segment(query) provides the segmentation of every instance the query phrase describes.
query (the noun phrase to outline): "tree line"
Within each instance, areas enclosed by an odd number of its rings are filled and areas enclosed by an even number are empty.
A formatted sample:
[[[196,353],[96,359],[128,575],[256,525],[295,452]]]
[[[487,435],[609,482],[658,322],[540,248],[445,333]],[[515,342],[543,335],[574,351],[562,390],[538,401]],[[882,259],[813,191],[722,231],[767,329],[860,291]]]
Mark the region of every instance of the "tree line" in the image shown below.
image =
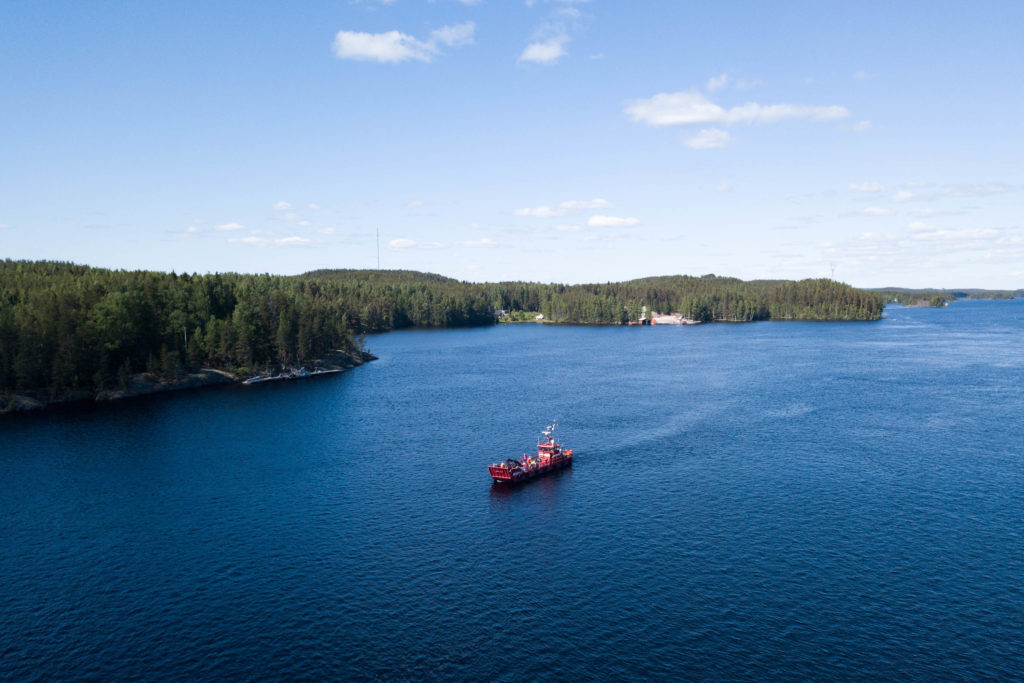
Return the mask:
[[[45,391],[53,398],[73,391],[91,392],[124,386],[133,374],[147,372],[169,378],[206,366],[243,374],[263,365],[300,365],[333,350],[354,351],[362,348],[361,334],[410,327],[455,327],[494,324],[496,310],[541,312],[548,321],[583,324],[619,324],[639,317],[641,307],[684,315],[697,320],[872,320],[880,317],[884,300],[878,295],[829,280],[745,282],[734,278],[677,276],[648,278],[618,283],[567,285],[518,282],[468,283],[437,275],[406,271],[338,270],[316,271],[297,276],[223,273],[202,275],[101,269],[67,263],[0,260],[0,392]]]
[[[925,305],[935,307],[942,306],[949,302],[961,299],[988,300],[1008,300],[1024,296],[1024,289],[1012,290],[956,289],[914,289],[890,287],[869,290],[880,295],[887,301],[894,301],[904,305]]]

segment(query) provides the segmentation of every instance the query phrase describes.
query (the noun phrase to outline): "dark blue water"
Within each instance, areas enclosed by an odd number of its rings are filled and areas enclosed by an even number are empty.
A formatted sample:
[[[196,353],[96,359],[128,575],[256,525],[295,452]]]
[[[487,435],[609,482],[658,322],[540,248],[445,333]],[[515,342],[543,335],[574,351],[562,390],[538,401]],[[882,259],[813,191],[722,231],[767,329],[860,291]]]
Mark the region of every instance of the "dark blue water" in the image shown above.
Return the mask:
[[[484,679],[509,681],[658,678],[769,679],[1011,678],[1024,673],[1024,342],[1024,301],[958,303],[946,309],[890,309],[882,322],[835,324],[768,323],[671,328],[558,328],[523,325],[463,331],[404,332],[372,337],[367,344],[381,359],[341,375],[273,385],[223,387],[86,410],[61,410],[0,420],[0,679]],[[575,468],[512,490],[492,489],[485,465],[527,450],[550,419],[559,419],[562,442],[577,452]]]

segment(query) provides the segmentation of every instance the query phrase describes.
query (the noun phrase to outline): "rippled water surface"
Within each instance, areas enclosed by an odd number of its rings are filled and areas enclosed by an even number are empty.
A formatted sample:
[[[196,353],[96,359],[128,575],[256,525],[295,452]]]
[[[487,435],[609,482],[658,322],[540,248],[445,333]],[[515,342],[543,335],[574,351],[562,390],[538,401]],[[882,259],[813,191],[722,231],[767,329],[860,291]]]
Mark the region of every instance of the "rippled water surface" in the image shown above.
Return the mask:
[[[71,409],[0,419],[0,679],[485,679],[509,681],[654,678],[1009,678],[1024,673],[1024,302],[961,302],[944,309],[891,308],[879,323],[769,323],[645,329],[517,326],[455,331],[407,331],[371,337],[367,344],[381,359],[342,375],[279,384],[214,388],[87,410]],[[526,451],[550,419],[557,418],[562,442],[577,453],[575,468],[510,490],[492,488],[485,465]]]

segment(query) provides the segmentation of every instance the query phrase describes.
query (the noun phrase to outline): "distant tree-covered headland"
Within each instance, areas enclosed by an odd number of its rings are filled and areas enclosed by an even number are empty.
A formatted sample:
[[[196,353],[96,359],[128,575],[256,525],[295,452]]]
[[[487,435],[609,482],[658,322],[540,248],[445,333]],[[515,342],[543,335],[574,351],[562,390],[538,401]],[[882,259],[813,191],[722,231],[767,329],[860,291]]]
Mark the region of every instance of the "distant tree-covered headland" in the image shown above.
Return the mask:
[[[521,282],[469,283],[431,274],[408,271],[326,270],[291,276],[226,273],[206,275],[100,269],[67,263],[0,260],[0,405],[17,393],[52,401],[123,388],[139,373],[168,380],[205,368],[242,376],[271,365],[302,365],[331,352],[362,353],[361,333],[412,327],[456,327],[494,324],[497,311],[541,313],[548,322],[581,324],[619,324],[638,318],[642,306],[703,321],[806,320],[877,320],[884,305],[882,296],[825,279],[794,281],[744,281],[711,275],[658,277],[615,283],[572,286]]]
[[[868,290],[883,296],[886,301],[899,303],[906,306],[923,306],[938,307],[943,306],[952,301],[962,299],[985,300],[1008,300],[1024,296],[1024,289],[1012,290],[956,289],[914,289],[889,287]]]

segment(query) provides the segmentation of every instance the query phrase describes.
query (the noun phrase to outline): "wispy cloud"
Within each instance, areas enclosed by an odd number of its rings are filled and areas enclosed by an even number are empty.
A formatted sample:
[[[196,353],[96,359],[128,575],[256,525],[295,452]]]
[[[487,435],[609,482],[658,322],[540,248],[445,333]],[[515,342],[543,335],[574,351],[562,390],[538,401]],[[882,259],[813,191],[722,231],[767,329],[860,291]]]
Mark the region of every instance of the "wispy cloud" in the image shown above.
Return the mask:
[[[598,209],[603,209],[612,208],[612,204],[603,199],[596,198],[591,200],[568,200],[554,206],[545,205],[534,207],[521,208],[514,211],[515,215],[539,218],[546,218],[562,216],[573,210]]]
[[[297,246],[308,245],[312,241],[308,238],[299,236],[288,236],[290,237],[281,238],[274,241],[277,246]]]
[[[569,41],[568,35],[560,35],[541,42],[536,42],[528,44],[518,58],[518,62],[529,62],[545,64],[553,63],[566,54],[565,46]]]
[[[908,214],[915,217],[957,216],[966,214],[968,212],[963,209],[954,209],[940,210],[932,208],[919,208],[908,211]]]
[[[853,191],[869,193],[885,192],[888,188],[884,185],[877,182],[871,181],[857,184],[855,183],[848,184],[848,189]]]
[[[991,183],[989,184],[970,184],[950,185],[944,186],[935,193],[935,196],[960,198],[969,197],[978,197],[1002,194],[1021,191],[1022,186],[1002,183]]]
[[[580,4],[565,0],[556,4],[564,5],[550,12],[547,17],[535,31],[531,41],[520,54],[517,61],[521,63],[552,64],[567,54],[567,46],[570,42],[572,32],[578,27],[581,15],[578,9],[565,5]],[[531,2],[526,6],[532,6]]]
[[[309,238],[298,236],[292,236],[274,239],[257,235],[250,235],[245,237],[233,238],[227,240],[231,243],[262,247],[283,247],[306,246],[312,243]]]
[[[474,43],[475,27],[475,22],[468,21],[463,23],[444,26],[431,32],[430,42],[434,44],[440,44],[450,47],[468,45]]]
[[[640,219],[633,217],[621,217],[601,215],[593,215],[588,220],[588,226],[593,227],[628,227],[637,225]]]
[[[727,85],[729,78],[727,74],[724,73],[720,75],[712,77],[708,80],[706,88],[710,93],[721,89]]]
[[[420,242],[406,238],[397,238],[389,241],[388,245],[389,249],[395,250],[418,249],[422,249],[426,250],[443,248],[445,245],[439,242]]]
[[[625,112],[634,121],[653,126],[664,126],[718,123],[727,125],[761,123],[773,123],[788,119],[831,120],[841,119],[849,116],[849,111],[844,107],[836,105],[822,106],[810,106],[787,104],[764,105],[756,103],[748,103],[727,109],[716,104],[701,93],[694,91],[657,94],[650,98],[634,100],[627,105]]]
[[[894,186],[885,185],[879,182],[871,181],[860,183],[852,183],[847,186],[849,190],[860,193],[877,194],[895,190],[889,197],[890,201],[898,203],[911,202],[923,202],[932,200],[987,197],[1023,191],[1024,186],[1010,183],[957,183],[941,184],[914,182],[904,182]],[[929,214],[934,213],[933,209],[918,209]]]
[[[563,202],[559,205],[561,208],[570,210],[589,209],[599,209],[612,208],[612,204],[605,200],[600,198],[588,200],[571,200]]]
[[[331,48],[338,59],[348,59],[360,61],[374,61],[382,63],[399,63],[411,60],[429,62],[440,53],[440,46],[451,47],[473,43],[475,28],[475,23],[471,21],[459,24],[444,26],[431,32],[430,37],[426,40],[421,40],[396,30],[380,33],[355,32],[342,30],[337,33]]]
[[[239,223],[235,222],[231,222],[215,226],[214,230],[221,231],[233,231],[244,230],[245,226]]]
[[[918,221],[907,224],[905,233],[897,235],[873,232],[862,233],[854,238],[836,243],[822,244],[823,253],[828,257],[848,259],[848,265],[868,263],[884,264],[891,269],[903,270],[926,258],[935,262],[945,262],[952,266],[963,263],[965,259],[993,264],[1016,264],[1024,260],[1024,230],[1004,228],[942,228]]]
[[[719,129],[712,128],[710,129],[703,129],[694,136],[684,139],[684,144],[691,149],[708,149],[725,147],[731,141],[731,136],[727,131]]]
[[[228,240],[230,243],[243,244],[255,246],[266,246],[270,243],[269,239],[263,237],[253,236],[249,236],[236,238],[232,238]]]
[[[488,238],[481,238],[476,240],[469,240],[456,242],[457,247],[458,246],[477,248],[492,248],[497,246],[497,243]]]
[[[285,211],[290,210],[294,207],[289,202],[283,201],[279,201],[274,204],[272,208],[276,211]]]

